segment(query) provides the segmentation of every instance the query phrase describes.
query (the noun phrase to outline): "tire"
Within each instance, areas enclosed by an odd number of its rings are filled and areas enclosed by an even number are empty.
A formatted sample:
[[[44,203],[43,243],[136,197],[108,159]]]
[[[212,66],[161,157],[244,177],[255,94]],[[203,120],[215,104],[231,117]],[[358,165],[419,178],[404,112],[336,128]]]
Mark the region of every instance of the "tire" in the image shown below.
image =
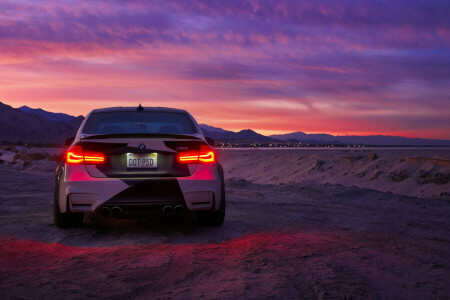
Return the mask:
[[[61,213],[60,210],[59,202],[58,187],[58,183],[55,188],[54,205],[54,217],[55,225],[59,228],[64,228],[79,227],[83,225],[84,213]]]
[[[226,204],[225,201],[225,192],[223,187],[222,189],[222,199],[220,207],[218,211],[213,210],[207,211],[197,211],[196,214],[197,221],[200,225],[209,226],[220,226],[223,224],[225,217]]]

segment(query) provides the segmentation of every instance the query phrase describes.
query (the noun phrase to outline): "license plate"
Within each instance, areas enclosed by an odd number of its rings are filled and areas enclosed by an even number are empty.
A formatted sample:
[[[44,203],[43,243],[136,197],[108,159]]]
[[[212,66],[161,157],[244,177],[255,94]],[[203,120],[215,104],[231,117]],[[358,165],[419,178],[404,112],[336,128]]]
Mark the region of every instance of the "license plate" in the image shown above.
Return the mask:
[[[157,153],[144,154],[128,153],[127,154],[127,168],[157,168]]]

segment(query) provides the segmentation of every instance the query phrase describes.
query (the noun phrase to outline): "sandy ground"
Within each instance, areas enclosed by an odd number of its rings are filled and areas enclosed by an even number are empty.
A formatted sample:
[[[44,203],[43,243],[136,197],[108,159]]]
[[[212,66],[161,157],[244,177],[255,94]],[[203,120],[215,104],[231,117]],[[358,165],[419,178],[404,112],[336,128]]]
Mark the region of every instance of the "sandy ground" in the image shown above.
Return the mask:
[[[346,186],[354,186],[416,197],[450,198],[450,148],[443,148],[417,149],[411,148],[393,149],[379,148],[372,150],[351,149],[297,150],[249,150],[245,151],[233,150],[224,150],[219,152],[227,177],[243,178],[257,183],[268,184],[285,184],[289,183],[312,184],[340,184]]]
[[[378,167],[388,179],[377,189],[364,187],[365,181],[354,180],[354,184],[349,184],[352,175],[338,183],[323,179],[320,175],[330,178],[325,167],[360,169],[374,162],[368,158],[369,153],[281,152],[219,151],[226,171],[227,216],[222,228],[197,227],[192,217],[168,219],[157,214],[119,220],[90,215],[85,217],[85,227],[66,230],[56,229],[52,219],[53,179],[49,161],[37,161],[24,166],[20,160],[13,164],[4,161],[0,170],[0,299],[16,298],[33,299],[45,298],[68,299],[103,298],[125,299],[176,298],[312,298],[317,299],[345,298],[384,299],[447,299],[450,292],[450,204],[445,194],[449,187],[448,183],[417,183],[416,174],[421,171],[403,163],[410,157],[433,159],[440,161],[421,160],[420,168],[428,170],[433,177],[438,173],[445,174],[450,169],[441,162],[449,159],[447,152],[419,152],[401,153],[377,152]],[[418,187],[431,197],[416,197],[417,188],[409,196],[383,190],[400,188],[394,184]],[[302,178],[289,177],[279,180],[283,172],[296,172],[300,156],[305,163]],[[408,177],[400,181],[388,181],[391,168],[404,170]],[[343,159],[344,163],[338,167],[342,156],[364,156],[356,161]],[[270,168],[264,158],[279,156]],[[314,169],[317,159],[321,160],[322,171]],[[400,166],[385,166],[394,161]],[[278,162],[286,165],[281,169]]]

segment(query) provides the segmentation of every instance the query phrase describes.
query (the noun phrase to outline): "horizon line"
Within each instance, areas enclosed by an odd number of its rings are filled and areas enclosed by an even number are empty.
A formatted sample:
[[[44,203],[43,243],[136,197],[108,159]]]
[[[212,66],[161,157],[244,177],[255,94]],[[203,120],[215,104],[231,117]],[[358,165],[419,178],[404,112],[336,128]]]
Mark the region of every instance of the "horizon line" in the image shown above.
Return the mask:
[[[228,131],[238,133],[244,130],[250,130],[267,137],[292,134],[301,132],[302,133],[310,135],[322,134],[329,135],[336,137],[354,136],[361,137],[377,136],[394,137],[401,137],[413,139],[437,140],[444,141],[450,141],[450,139],[438,138],[413,137],[402,135],[377,134],[367,134],[363,135],[359,134],[344,133],[332,132],[314,132],[298,130],[294,131],[286,131],[277,133],[267,134],[261,133],[267,130],[261,130],[249,128],[239,129],[237,131],[223,128],[218,126],[204,123],[197,123],[200,125],[205,125]],[[25,104],[20,105],[22,106],[15,107],[4,102],[0,101],[0,102],[11,107],[15,109],[19,109],[22,107],[27,107],[31,109],[38,109],[42,110],[46,112],[57,114],[64,114],[75,118],[80,117],[86,118],[82,115],[75,116],[66,112],[56,112],[39,107],[35,108]],[[132,107],[131,105],[126,107]],[[158,105],[154,107],[159,107]]]

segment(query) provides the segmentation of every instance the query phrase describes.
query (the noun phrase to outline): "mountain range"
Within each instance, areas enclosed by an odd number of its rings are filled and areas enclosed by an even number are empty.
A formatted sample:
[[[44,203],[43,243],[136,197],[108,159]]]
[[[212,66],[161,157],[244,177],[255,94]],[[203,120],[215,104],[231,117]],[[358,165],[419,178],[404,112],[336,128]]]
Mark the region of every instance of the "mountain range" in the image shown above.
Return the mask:
[[[410,138],[399,136],[373,135],[363,136],[335,136],[328,134],[307,134],[303,132],[295,132],[293,133],[278,135],[271,135],[270,137],[278,140],[289,141],[295,141],[313,144],[323,144],[346,145],[363,145],[382,146],[386,145],[391,146],[450,146],[450,140],[431,139],[415,138]]]
[[[47,112],[43,110],[31,110],[25,111],[20,108],[14,108],[0,102],[0,141],[17,142],[21,141],[25,143],[61,143],[67,138],[75,135],[84,118],[83,116],[67,118],[65,122],[60,121],[56,121],[49,117],[57,114]]]
[[[210,137],[216,140],[244,140],[248,141],[271,142],[276,142],[273,138],[262,135],[250,129],[241,130],[240,132],[229,131],[219,128],[213,127],[220,130],[211,131],[209,126],[204,124],[200,124],[200,127],[205,136]]]
[[[84,118],[83,116],[73,116],[68,114],[48,112],[42,109],[36,109],[25,106],[14,108],[0,102],[0,142],[5,141],[16,142],[21,141],[27,143],[61,143],[67,138],[75,135]],[[300,142],[305,144],[336,145],[362,145],[385,146],[450,146],[450,140],[411,138],[397,136],[371,135],[369,136],[335,136],[328,134],[307,134],[302,131],[279,135],[264,136],[250,129],[242,130],[238,132],[231,131],[205,124],[199,124],[204,134],[204,135],[213,139],[223,141],[236,141],[256,143],[269,143]]]
[[[398,136],[375,135],[361,136],[335,136],[328,134],[307,134],[300,131],[286,134],[265,136],[261,135],[250,129],[242,130],[238,132],[228,131],[221,128],[211,126],[204,124],[199,124],[203,132],[206,136],[219,140],[244,140],[254,142],[267,142],[276,143],[281,141],[284,142],[291,142],[315,145],[359,145],[382,146],[450,146],[450,141],[448,140],[414,138],[410,138]]]
[[[24,106],[17,108],[20,110],[24,112],[32,114],[39,115],[47,119],[57,122],[66,122],[66,123],[71,121],[76,118],[75,117],[67,114],[61,113],[55,113],[46,111],[39,108],[38,109],[34,109],[24,105]]]

